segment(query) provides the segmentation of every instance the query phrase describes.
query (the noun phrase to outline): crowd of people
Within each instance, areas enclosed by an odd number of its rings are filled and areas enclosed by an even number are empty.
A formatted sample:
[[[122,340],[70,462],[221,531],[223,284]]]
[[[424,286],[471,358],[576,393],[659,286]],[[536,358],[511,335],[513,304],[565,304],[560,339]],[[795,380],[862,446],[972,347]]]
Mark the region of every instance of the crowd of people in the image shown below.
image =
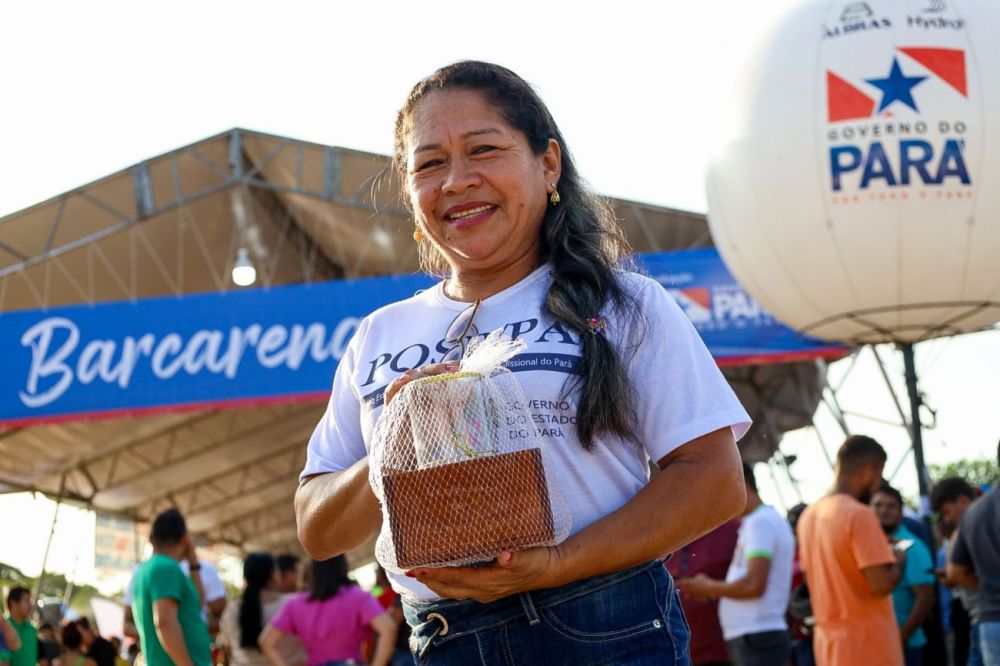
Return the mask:
[[[743,515],[677,551],[665,563],[676,582],[691,631],[690,657],[694,665],[777,666],[934,665],[993,666],[1000,664],[1000,490],[975,487],[957,476],[936,481],[930,496],[938,547],[924,523],[908,514],[902,495],[882,478],[886,455],[879,443],[866,436],[851,436],[838,450],[834,484],[829,493],[809,506],[797,505],[786,518],[760,499],[752,465],[743,465],[747,502]],[[173,508],[156,517],[151,527],[152,556],[138,567],[126,592],[125,637],[100,635],[88,618],[35,626],[30,591],[18,586],[7,592],[7,616],[0,615],[0,666],[340,666],[365,663],[392,666],[414,663],[401,602],[381,568],[371,594],[352,581],[344,555],[302,566],[296,556],[250,553],[244,561],[242,594],[230,600],[213,564],[198,558],[182,514]]]
[[[30,590],[18,586],[9,590],[6,595],[7,615],[0,614],[0,666],[130,666],[134,663],[135,651],[130,654],[123,653],[123,642],[120,636],[104,637],[99,634],[88,618],[84,617],[62,623],[58,628],[44,622],[36,626],[33,620],[33,607]]]
[[[810,505],[792,508],[786,520],[759,499],[752,467],[743,468],[748,499],[744,514],[679,550],[666,564],[682,592],[682,604],[691,627],[691,657],[695,665],[778,666],[852,666],[864,664],[919,666],[997,666],[1000,662],[1000,489],[978,488],[958,476],[939,479],[929,495],[938,546],[928,526],[907,510],[901,493],[882,478],[887,453],[876,440],[865,436],[851,436],[838,451],[834,484],[828,494]]]
[[[121,636],[102,637],[87,617],[63,622],[56,632],[49,624],[35,625],[30,590],[18,586],[7,592],[8,616],[0,616],[0,666],[317,666],[343,666],[366,663],[381,666],[413,664],[399,599],[380,569],[372,592],[361,589],[350,577],[344,555],[300,566],[299,558],[290,554],[251,553],[244,559],[242,591],[238,598],[230,599],[214,565],[198,557],[182,514],[174,508],[157,515],[151,526],[152,555],[137,568],[125,592],[126,605]]]

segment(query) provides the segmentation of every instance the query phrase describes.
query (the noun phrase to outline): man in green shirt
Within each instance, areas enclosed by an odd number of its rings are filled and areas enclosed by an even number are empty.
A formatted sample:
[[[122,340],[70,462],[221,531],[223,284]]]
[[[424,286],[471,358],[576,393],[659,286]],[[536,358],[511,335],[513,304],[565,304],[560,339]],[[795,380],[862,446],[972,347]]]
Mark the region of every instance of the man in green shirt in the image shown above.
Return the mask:
[[[3,609],[0,607],[0,666],[10,666],[10,656],[14,651],[21,647],[21,636],[14,627],[3,614]]]
[[[9,623],[16,633],[19,648],[10,650],[8,659],[11,666],[36,666],[38,659],[38,647],[37,632],[30,619],[32,607],[30,591],[23,587],[14,587],[9,592],[7,598],[7,605],[9,613]]]
[[[9,666],[10,658],[12,652],[20,647],[20,640],[19,635],[14,627],[2,613],[2,609],[0,609],[0,666]]]
[[[201,615],[201,603],[197,589],[201,588],[200,569],[194,545],[187,531],[184,519],[178,510],[170,509],[157,516],[153,523],[150,538],[155,553],[137,569],[133,579],[133,596],[132,611],[147,666],[211,666],[210,640],[206,624]],[[185,559],[189,561],[191,578],[185,575],[178,563]]]

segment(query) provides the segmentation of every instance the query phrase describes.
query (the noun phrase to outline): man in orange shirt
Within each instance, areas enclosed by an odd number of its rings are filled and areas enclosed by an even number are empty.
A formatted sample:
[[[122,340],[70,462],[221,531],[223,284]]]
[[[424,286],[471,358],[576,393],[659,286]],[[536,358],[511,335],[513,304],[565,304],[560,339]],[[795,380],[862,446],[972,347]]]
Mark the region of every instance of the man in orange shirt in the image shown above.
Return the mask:
[[[844,442],[837,454],[836,480],[831,493],[806,508],[797,526],[802,568],[805,572],[816,622],[814,649],[817,666],[902,666],[904,662],[901,639],[890,596],[901,576],[900,563],[868,502],[879,487],[886,458],[885,450],[871,437],[851,436]]]

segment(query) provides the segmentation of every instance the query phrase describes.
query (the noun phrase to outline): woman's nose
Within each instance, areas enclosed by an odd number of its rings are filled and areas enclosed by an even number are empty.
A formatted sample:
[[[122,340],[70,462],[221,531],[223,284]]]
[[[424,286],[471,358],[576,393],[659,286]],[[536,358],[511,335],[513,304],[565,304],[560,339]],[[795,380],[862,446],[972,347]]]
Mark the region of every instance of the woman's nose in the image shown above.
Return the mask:
[[[481,179],[478,173],[467,160],[463,159],[451,160],[442,188],[445,193],[453,194],[462,192],[472,187],[479,186]]]

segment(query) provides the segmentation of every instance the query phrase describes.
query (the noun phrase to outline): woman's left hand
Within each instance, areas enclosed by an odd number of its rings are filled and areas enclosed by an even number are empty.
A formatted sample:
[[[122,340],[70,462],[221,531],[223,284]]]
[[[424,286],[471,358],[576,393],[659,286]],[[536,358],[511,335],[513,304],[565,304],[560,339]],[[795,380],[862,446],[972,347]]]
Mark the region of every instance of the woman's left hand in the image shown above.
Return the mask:
[[[470,599],[484,603],[488,603],[517,593],[560,585],[558,549],[549,547],[537,547],[519,551],[501,553],[492,565],[480,567],[418,568],[407,573],[443,598],[463,600]]]

